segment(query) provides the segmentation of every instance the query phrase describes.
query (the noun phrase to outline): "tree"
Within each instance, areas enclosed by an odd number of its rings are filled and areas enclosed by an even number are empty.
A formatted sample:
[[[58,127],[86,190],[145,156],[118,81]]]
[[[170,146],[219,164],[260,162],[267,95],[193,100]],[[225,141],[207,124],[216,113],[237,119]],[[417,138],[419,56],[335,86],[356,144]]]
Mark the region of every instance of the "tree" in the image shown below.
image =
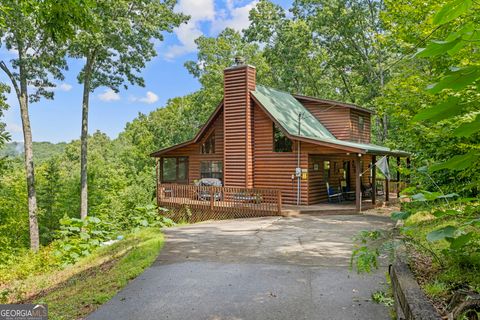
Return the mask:
[[[256,66],[257,76],[257,82],[267,85],[271,84],[270,69],[257,44],[245,41],[240,33],[230,28],[226,28],[216,37],[210,37],[202,36],[195,40],[198,47],[197,60],[186,61],[185,66],[191,75],[199,79],[202,86],[201,91],[193,98],[202,100],[199,106],[202,104],[208,109],[207,113],[213,110],[221,100],[223,95],[223,69],[233,66],[236,57],[240,56],[244,58],[246,63]]]
[[[247,39],[263,44],[265,55],[280,86],[289,91],[353,102],[371,107],[372,99],[378,96],[389,78],[387,66],[392,59],[392,50],[395,46],[385,40],[386,31],[380,17],[384,7],[383,0],[296,0],[291,10],[292,16],[287,16],[280,7],[267,0],[261,0],[256,8],[250,12],[251,25],[245,34]],[[377,140],[385,140],[388,126],[388,120],[385,114],[380,115],[378,125],[382,127]]]
[[[66,65],[64,58],[64,49],[52,40],[50,32],[41,28],[42,20],[38,10],[32,9],[30,1],[12,1],[3,1],[3,5],[8,8],[0,12],[4,24],[0,29],[1,44],[8,50],[15,50],[16,56],[9,64],[4,61],[0,61],[0,67],[10,80],[19,103],[24,137],[24,153],[27,185],[30,238],[31,249],[37,251],[39,247],[39,236],[37,216],[37,200],[35,186],[35,175],[32,146],[32,136],[29,115],[29,103],[38,101],[41,97],[52,98],[54,94],[47,89],[55,87],[50,78],[63,79],[61,71]],[[33,93],[28,92],[33,87]]]
[[[153,58],[156,54],[153,39],[163,41],[162,32],[166,31],[171,32],[173,27],[177,26],[186,20],[186,16],[172,12],[176,0],[148,0],[130,1],[105,0],[96,2],[96,6],[90,11],[91,24],[81,30],[72,42],[69,49],[69,53],[72,57],[85,59],[85,64],[77,79],[83,84],[81,147],[81,201],[80,214],[82,218],[86,218],[88,211],[87,150],[89,99],[90,93],[100,86],[105,86],[117,91],[121,85],[127,81],[132,84],[143,86],[144,82],[142,77],[138,73],[144,67],[146,62]]]

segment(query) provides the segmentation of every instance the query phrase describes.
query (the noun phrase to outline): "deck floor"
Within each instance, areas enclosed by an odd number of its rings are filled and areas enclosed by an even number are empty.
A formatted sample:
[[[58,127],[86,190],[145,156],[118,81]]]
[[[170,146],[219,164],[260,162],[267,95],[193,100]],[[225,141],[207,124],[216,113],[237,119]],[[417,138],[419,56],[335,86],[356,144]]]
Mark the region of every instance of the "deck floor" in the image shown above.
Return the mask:
[[[323,203],[312,205],[282,205],[282,215],[287,216],[294,216],[302,214],[320,215],[339,214],[353,214],[357,213],[355,201],[343,201],[340,203]],[[362,201],[361,210],[362,211],[371,209],[375,206],[372,205],[371,199],[366,199]],[[384,196],[377,196],[377,206],[382,205],[385,201]],[[397,194],[393,193],[390,193],[390,202],[394,202],[397,201]]]

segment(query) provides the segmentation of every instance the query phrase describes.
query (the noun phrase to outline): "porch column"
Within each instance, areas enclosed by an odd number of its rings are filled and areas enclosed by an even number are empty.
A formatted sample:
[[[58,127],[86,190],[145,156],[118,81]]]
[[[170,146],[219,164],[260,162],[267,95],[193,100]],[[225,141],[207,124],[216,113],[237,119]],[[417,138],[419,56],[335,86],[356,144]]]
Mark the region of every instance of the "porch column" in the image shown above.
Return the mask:
[[[360,177],[361,172],[360,161],[360,157],[357,155],[354,160],[355,164],[355,192],[356,212],[360,214],[361,208],[361,175]]]
[[[160,160],[159,158],[155,158],[156,165],[155,163],[156,171],[156,179],[155,183],[156,193],[157,206],[159,206],[159,198],[160,192],[159,187],[160,171],[159,173],[160,167],[159,162],[160,164]]]
[[[400,196],[400,173],[401,161],[400,157],[397,157],[397,178],[396,176],[397,184],[397,200]]]
[[[387,177],[385,177],[385,202],[388,202],[389,200],[389,181]],[[387,161],[387,166],[389,163],[389,158],[388,156],[386,157]]]
[[[372,194],[371,196],[372,204],[375,208],[376,200],[376,157],[374,154],[372,157]]]
[[[408,175],[406,180],[408,180],[405,182],[410,183],[411,179],[411,171],[410,173],[411,166],[410,157],[407,157],[406,160],[406,167],[408,170]]]

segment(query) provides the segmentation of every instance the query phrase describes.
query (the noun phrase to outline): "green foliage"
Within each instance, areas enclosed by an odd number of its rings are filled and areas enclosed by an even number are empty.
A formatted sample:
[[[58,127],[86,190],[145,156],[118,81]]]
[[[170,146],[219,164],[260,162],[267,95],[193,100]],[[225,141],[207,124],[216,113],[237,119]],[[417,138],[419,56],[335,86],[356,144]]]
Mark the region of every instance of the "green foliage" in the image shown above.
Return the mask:
[[[372,231],[361,231],[355,238],[356,244],[352,252],[350,263],[350,268],[355,269],[359,273],[371,273],[373,270],[378,268],[378,260],[380,255],[386,252],[391,254],[393,251],[393,243],[385,240],[391,237],[391,232],[380,230],[374,230]]]
[[[384,291],[377,291],[373,293],[372,294],[372,300],[377,303],[380,304],[382,304],[388,307],[390,307],[394,305],[394,299],[390,296]]]
[[[74,264],[81,258],[89,255],[105,241],[111,240],[112,236],[112,226],[96,217],[89,216],[85,219],[82,219],[65,217],[60,220],[60,229],[58,232],[58,240],[54,242],[55,255],[59,258],[63,265]]]
[[[152,205],[148,205],[143,207],[136,207],[127,217],[125,228],[129,228],[133,230],[138,230],[139,228],[152,227],[170,227],[176,224],[170,219],[158,213],[160,212],[158,211],[165,212],[168,210],[162,208],[159,210],[156,206]]]

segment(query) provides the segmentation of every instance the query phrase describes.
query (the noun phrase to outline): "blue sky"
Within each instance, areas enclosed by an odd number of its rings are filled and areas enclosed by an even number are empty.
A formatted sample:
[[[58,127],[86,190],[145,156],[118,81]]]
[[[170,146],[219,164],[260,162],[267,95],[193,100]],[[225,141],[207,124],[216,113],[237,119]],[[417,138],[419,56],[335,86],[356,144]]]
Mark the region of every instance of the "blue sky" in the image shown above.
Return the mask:
[[[190,93],[199,88],[199,83],[186,70],[183,65],[185,61],[195,59],[196,55],[195,39],[201,35],[214,36],[226,27],[230,27],[240,30],[248,26],[248,11],[255,6],[257,1],[247,0],[178,0],[176,10],[184,12],[192,17],[188,24],[183,25],[171,34],[166,34],[165,41],[157,45],[158,56],[148,63],[142,74],[146,83],[145,87],[131,87],[127,90],[122,90],[117,94],[106,88],[100,88],[91,94],[90,102],[89,133],[99,130],[114,138],[124,129],[126,123],[134,119],[140,113],[146,113],[164,106],[168,99]],[[65,80],[57,83],[54,100],[44,100],[30,105],[30,112],[33,140],[55,142],[76,140],[80,137],[82,87],[77,81],[76,77],[83,64],[82,60],[69,60],[69,71],[65,73]],[[4,121],[14,141],[23,141],[18,103],[14,95],[10,94],[7,99],[10,107],[5,113]],[[0,48],[0,59],[7,61],[13,58],[15,54]],[[291,0],[274,0],[285,8],[290,8]],[[3,73],[0,73],[0,81],[10,84]]]

